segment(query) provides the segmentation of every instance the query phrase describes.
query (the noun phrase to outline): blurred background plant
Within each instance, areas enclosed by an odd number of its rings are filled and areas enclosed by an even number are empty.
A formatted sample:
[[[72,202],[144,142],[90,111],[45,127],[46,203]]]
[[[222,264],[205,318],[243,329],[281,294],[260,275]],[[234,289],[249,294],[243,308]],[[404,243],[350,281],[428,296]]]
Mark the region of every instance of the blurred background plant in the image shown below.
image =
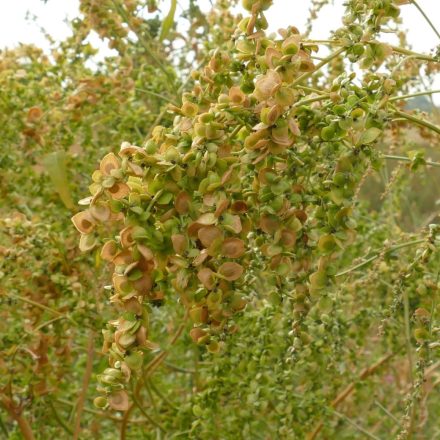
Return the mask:
[[[436,417],[439,411],[439,258],[436,237],[440,201],[438,131],[400,118],[389,125],[377,145],[377,154],[357,189],[352,216],[358,237],[337,256],[338,275],[302,321],[308,335],[298,339],[293,311],[298,300],[268,289],[263,279],[253,285],[246,311],[236,319],[240,331],[229,336],[225,348],[213,356],[194,343],[186,330],[153,376],[146,379],[141,391],[129,395],[139,400],[131,412],[103,411],[92,406],[98,376],[109,364],[101,352],[103,327],[113,317],[104,288],[110,277],[97,251],[81,253],[69,218],[79,210],[76,201],[86,196],[92,173],[106,153],[118,151],[122,140],[142,146],[156,125],[171,127],[174,117],[167,109],[182,106],[181,94],[193,88],[192,70],[207,63],[213,49],[231,50],[230,42],[241,17],[232,15],[236,1],[218,0],[207,15],[191,0],[177,24],[176,2],[133,0],[80,1],[80,15],[71,22],[72,36],[55,44],[50,55],[29,44],[0,52],[0,121],[2,140],[0,155],[0,408],[0,430],[6,439],[91,438],[104,439],[127,438],[263,439],[326,438],[440,438]],[[368,45],[368,55],[352,53],[354,63],[362,55],[365,69],[393,71],[397,96],[427,91],[418,79],[435,76],[439,63],[418,61],[400,34],[404,59],[389,56],[385,46]],[[380,22],[384,10],[397,11],[402,1],[348,1],[346,23],[330,40],[349,38],[354,20],[368,24],[369,39],[379,37],[379,28],[396,31],[398,12],[390,13],[385,24]],[[184,313],[171,297],[150,305],[151,332],[160,346],[177,332]],[[305,83],[306,99],[327,91],[347,67],[341,54]],[[440,115],[433,102],[424,96],[394,100],[397,108],[438,128]],[[93,64],[96,49],[86,40],[93,30],[117,53]],[[313,20],[327,2],[311,2],[310,39],[313,35]],[[304,116],[326,111],[312,102],[302,107]],[[327,43],[308,41],[313,47]],[[116,233],[109,225],[106,235]]]

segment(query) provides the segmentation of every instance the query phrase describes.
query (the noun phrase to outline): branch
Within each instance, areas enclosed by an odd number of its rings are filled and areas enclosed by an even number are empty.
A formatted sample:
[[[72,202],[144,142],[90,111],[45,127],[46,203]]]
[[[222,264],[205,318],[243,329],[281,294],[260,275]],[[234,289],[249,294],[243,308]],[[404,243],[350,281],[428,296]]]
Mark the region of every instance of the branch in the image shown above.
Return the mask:
[[[25,440],[35,440],[32,429],[26,418],[23,416],[22,409],[14,407],[12,400],[5,396],[2,396],[1,401],[2,405],[11,417],[13,419],[17,422],[22,435]]]
[[[401,100],[419,96],[431,95],[433,94],[440,93],[440,90],[433,90],[429,91],[426,91],[418,92],[410,94],[402,95],[398,96],[394,96],[388,99],[389,103],[391,101]]]
[[[330,62],[339,55],[347,50],[347,48],[345,47],[341,47],[327,57],[323,59],[320,63],[316,65],[314,70],[310,72],[307,72],[301,75],[292,82],[291,87],[295,86],[300,83],[304,80],[308,78],[321,68]]]
[[[432,130],[439,134],[440,134],[440,127],[437,126],[423,119],[419,118],[415,116],[401,111],[397,110],[393,112],[395,115],[413,122],[419,125],[423,126]]]
[[[77,410],[75,422],[74,434],[73,439],[78,440],[81,429],[81,416],[84,408],[84,404],[90,379],[92,373],[94,350],[94,341],[95,335],[92,330],[89,335],[87,350],[87,359],[85,372],[83,378],[83,383],[81,391],[79,397],[77,405]]]

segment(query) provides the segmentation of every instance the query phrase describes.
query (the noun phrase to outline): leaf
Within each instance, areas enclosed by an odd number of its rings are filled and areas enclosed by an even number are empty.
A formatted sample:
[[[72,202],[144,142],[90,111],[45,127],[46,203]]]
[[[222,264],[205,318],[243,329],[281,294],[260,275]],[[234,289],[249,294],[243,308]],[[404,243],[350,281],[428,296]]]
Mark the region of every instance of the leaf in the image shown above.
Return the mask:
[[[168,35],[170,30],[174,23],[174,18],[176,10],[177,4],[177,0],[171,0],[171,4],[170,9],[167,15],[164,19],[162,25],[160,36],[160,41],[163,41]]]
[[[362,145],[371,143],[377,139],[377,138],[382,132],[383,131],[378,128],[374,127],[371,127],[361,134],[363,135],[361,135],[357,144]]]
[[[64,151],[58,151],[46,155],[43,161],[46,170],[50,177],[51,181],[65,206],[69,209],[74,210],[75,206],[71,194],[68,182],[66,159],[66,155]]]

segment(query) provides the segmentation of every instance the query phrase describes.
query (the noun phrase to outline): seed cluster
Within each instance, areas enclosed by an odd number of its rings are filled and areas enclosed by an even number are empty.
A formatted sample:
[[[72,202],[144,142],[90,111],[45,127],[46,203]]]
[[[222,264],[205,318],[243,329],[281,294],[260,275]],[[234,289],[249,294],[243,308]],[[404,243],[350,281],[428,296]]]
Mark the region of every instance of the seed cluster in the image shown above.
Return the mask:
[[[238,330],[233,316],[246,307],[253,280],[264,277],[272,295],[288,295],[294,300],[293,327],[299,345],[308,345],[311,339],[303,320],[311,306],[330,284],[335,274],[334,260],[341,249],[354,238],[356,222],[350,217],[358,184],[377,156],[372,146],[381,135],[388,114],[372,103],[392,92],[395,83],[379,75],[367,75],[365,89],[353,84],[354,74],[339,73],[327,94],[300,85],[316,69],[311,55],[316,46],[305,43],[295,27],[279,30],[279,38],[266,35],[267,22],[263,13],[271,1],[243,2],[251,17],[241,20],[228,51],[215,50],[206,66],[192,74],[195,84],[192,91],[183,94],[181,106],[170,105],[169,109],[175,116],[172,127],[156,126],[143,148],[123,142],[118,156],[110,152],[101,162],[99,170],[94,173],[89,208],[73,217],[73,222],[82,235],[80,245],[84,251],[97,246],[96,230],[100,224],[116,224],[119,234],[102,246],[101,257],[114,265],[111,300],[122,313],[104,332],[104,351],[109,353],[110,366],[100,377],[104,396],[96,399],[97,406],[126,410],[129,400],[124,388],[132,372],[142,368],[144,350],[158,348],[150,338],[146,303],[174,297],[185,307],[193,323],[190,335],[193,341],[213,353],[220,351],[227,335]],[[362,54],[355,46],[360,38],[354,38],[347,46],[328,58],[336,61],[345,50],[354,57]]]

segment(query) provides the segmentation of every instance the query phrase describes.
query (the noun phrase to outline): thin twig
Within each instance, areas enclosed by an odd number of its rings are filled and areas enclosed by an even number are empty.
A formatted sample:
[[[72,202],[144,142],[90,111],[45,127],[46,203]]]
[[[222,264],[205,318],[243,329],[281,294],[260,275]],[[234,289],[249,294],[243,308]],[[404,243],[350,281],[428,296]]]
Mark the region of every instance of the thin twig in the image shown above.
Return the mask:
[[[440,40],[440,34],[432,22],[419,5],[416,0],[410,0],[413,5],[416,6],[416,7],[423,16],[432,29]]]
[[[147,382],[148,382],[152,390],[169,406],[175,410],[178,410],[178,407],[171,402],[156,386],[153,381],[148,380]]]
[[[73,431],[62,418],[58,413],[54,405],[52,399],[51,401],[49,398],[48,403],[51,408],[53,414],[55,418],[59,424],[68,434],[73,435]]]
[[[87,353],[87,359],[86,366],[83,378],[83,382],[81,391],[77,403],[75,424],[74,433],[74,440],[78,439],[81,429],[81,418],[84,407],[85,400],[88,388],[93,366],[94,349],[95,333],[92,331],[90,331],[88,340]]]
[[[412,162],[412,161],[409,157],[393,155],[382,155],[382,158],[390,160],[395,160],[407,162]],[[427,161],[424,162],[425,165],[430,166],[436,167],[440,167],[440,162],[435,162],[427,160]]]
[[[330,98],[330,95],[328,94],[322,94],[317,96],[306,99],[299,101],[292,106],[295,107],[299,107],[301,106],[310,104],[314,102],[325,100]]]
[[[378,401],[376,400],[375,399],[374,404],[377,406],[389,417],[398,425],[401,426],[401,422],[385,407]]]
[[[146,412],[143,408],[142,405],[134,394],[133,394],[132,398],[138,408],[148,421],[153,425],[158,428],[163,432],[165,432],[165,429],[157,422],[150,416]]]
[[[342,47],[332,53],[327,57],[323,59],[320,63],[316,65],[313,71],[304,73],[294,80],[291,86],[295,86],[311,76],[317,71],[342,53],[348,49],[346,47]]]
[[[390,354],[385,356],[380,359],[373,365],[362,370],[359,376],[359,381],[363,380],[375,373],[381,366],[394,356],[394,354]],[[330,403],[330,408],[334,409],[350,395],[352,394],[355,388],[356,382],[352,382]],[[314,440],[322,429],[325,423],[321,420],[316,426],[312,432],[307,435],[307,440]]]
[[[182,333],[186,325],[188,318],[189,314],[187,309],[182,322],[179,326],[176,332],[170,341],[168,349],[160,353],[151,361],[147,365],[145,369],[144,376],[145,379],[148,379],[160,365],[165,359],[168,356],[170,348],[174,345]]]
[[[385,249],[366,259],[360,263],[345,270],[336,274],[335,276],[338,277],[345,275],[351,272],[361,268],[370,263],[378,258],[382,255],[404,248],[420,244],[426,241],[425,239],[419,239],[393,246],[387,249]]]
[[[169,98],[161,94],[154,92],[150,90],[139,88],[135,87],[137,88],[134,89],[140,92],[148,94],[155,97],[159,98],[168,102],[174,105],[177,105],[176,102]]]
[[[7,296],[11,297],[20,301],[22,301],[32,305],[43,310],[45,310],[59,317],[59,318],[63,318],[67,319],[77,326],[79,326],[77,322],[67,315],[65,315],[51,308],[32,300],[21,296],[10,293],[7,293]]]
[[[345,415],[333,410],[333,413],[340,418],[344,419],[346,421],[351,425],[368,437],[374,440],[380,440],[380,438],[369,432],[359,425],[353,421]]]

